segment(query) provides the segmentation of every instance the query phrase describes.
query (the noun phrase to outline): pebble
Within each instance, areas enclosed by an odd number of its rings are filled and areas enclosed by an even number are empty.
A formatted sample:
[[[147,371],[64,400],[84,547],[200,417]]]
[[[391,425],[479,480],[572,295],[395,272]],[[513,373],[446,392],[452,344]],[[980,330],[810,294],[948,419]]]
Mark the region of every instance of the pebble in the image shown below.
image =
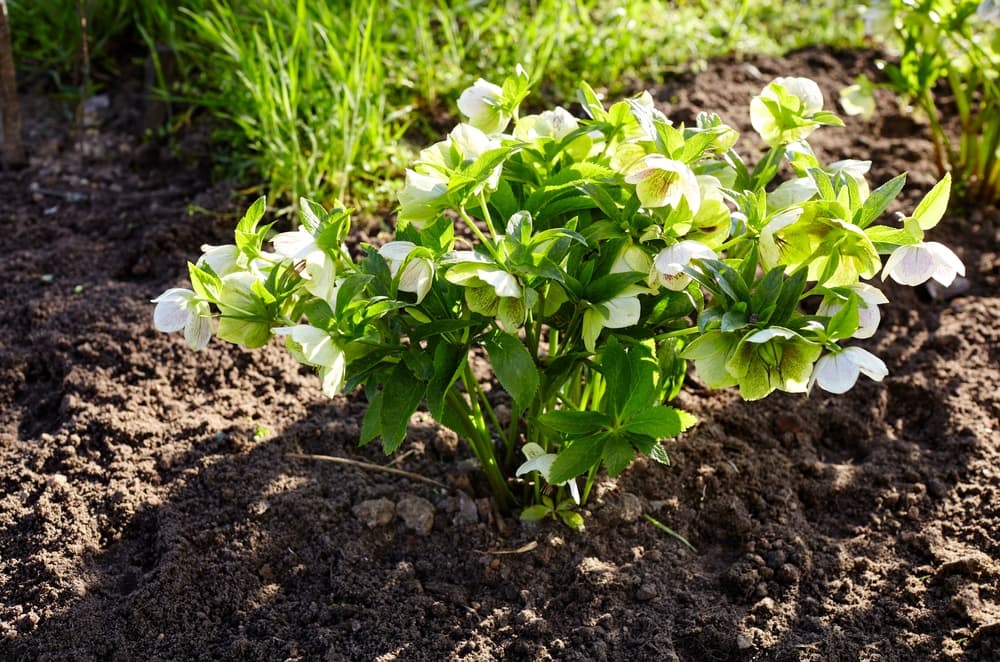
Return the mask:
[[[736,636],[736,644],[738,649],[742,651],[747,650],[753,647],[753,643],[750,637],[745,634],[741,633]]]
[[[413,530],[417,535],[424,536],[429,535],[433,526],[435,509],[431,502],[421,497],[413,495],[404,495],[396,505],[396,512],[407,528]]]
[[[476,524],[479,520],[478,509],[475,501],[469,495],[462,491],[458,491],[458,508],[453,520],[453,525],[458,526]]]
[[[800,578],[800,572],[797,567],[788,563],[784,563],[776,572],[776,577],[779,582],[787,585],[797,583]]]
[[[637,588],[636,595],[636,599],[642,602],[645,602],[654,599],[657,595],[656,587],[652,584],[648,583],[644,583]]]
[[[625,522],[635,522],[642,516],[643,508],[642,502],[640,498],[634,494],[627,492],[623,492],[619,498],[619,510],[620,518]]]
[[[354,506],[352,509],[353,514],[369,528],[374,528],[380,526],[384,526],[390,523],[396,514],[396,506],[391,500],[384,498],[377,498],[379,499],[366,500]]]

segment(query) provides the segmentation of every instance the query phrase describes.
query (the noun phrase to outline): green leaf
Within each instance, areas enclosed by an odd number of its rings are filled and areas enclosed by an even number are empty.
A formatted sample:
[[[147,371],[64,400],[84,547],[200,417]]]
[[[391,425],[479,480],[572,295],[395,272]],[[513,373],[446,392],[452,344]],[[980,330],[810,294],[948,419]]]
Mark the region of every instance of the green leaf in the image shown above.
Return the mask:
[[[552,512],[550,508],[547,506],[539,504],[525,508],[520,515],[520,520],[526,522],[533,522],[542,520]]]
[[[591,434],[608,428],[612,422],[608,416],[600,412],[586,410],[582,411],[560,410],[554,410],[543,414],[538,418],[539,422],[564,434],[575,436],[582,436]]]
[[[922,230],[928,230],[937,225],[946,211],[951,188],[951,176],[949,172],[943,177],[919,203],[912,217]]]
[[[584,294],[584,298],[593,303],[601,303],[609,300],[618,295],[629,286],[644,279],[647,275],[639,272],[625,272],[621,273],[612,273],[597,279],[587,285]]]
[[[626,431],[658,439],[673,438],[696,423],[697,419],[689,413],[667,406],[658,406],[641,411],[622,427]]]
[[[304,197],[300,197],[299,202],[299,220],[303,227],[311,234],[315,235],[323,224],[327,216],[326,210],[319,204]]]
[[[549,480],[552,484],[558,485],[587,472],[600,461],[606,441],[606,435],[600,434],[578,439],[571,442],[559,452],[551,468]]]
[[[343,280],[337,292],[336,301],[336,314],[338,318],[342,316],[344,311],[348,304],[370,284],[376,278],[368,274],[354,273]]]
[[[496,377],[505,390],[510,394],[520,411],[528,407],[537,393],[539,382],[539,375],[532,356],[517,337],[503,332],[496,332],[486,339],[483,344],[486,349]]]
[[[603,408],[612,417],[617,419],[629,399],[632,389],[632,370],[629,359],[624,348],[615,336],[611,335],[601,353],[601,368],[605,378],[606,385]]]
[[[383,392],[380,390],[366,390],[366,394],[368,399],[368,405],[363,420],[360,434],[359,445],[363,446],[369,443],[381,434],[382,430],[381,413],[383,398]]]
[[[786,280],[776,301],[774,310],[770,318],[770,326],[782,326],[795,311],[806,284],[808,273],[808,267],[802,267],[797,270]]]
[[[429,411],[434,419],[443,423],[445,405],[447,392],[456,381],[467,355],[467,349],[442,341],[434,349],[434,357],[433,361],[434,375],[428,382],[425,396]]]
[[[608,472],[609,476],[614,477],[618,475],[627,468],[634,458],[635,452],[632,446],[626,438],[617,434],[609,435],[603,451],[602,458],[605,466]]]
[[[659,463],[669,466],[671,463],[669,457],[663,444],[657,441],[650,449],[648,454],[650,458]]]
[[[903,173],[897,176],[875,189],[865,201],[860,210],[855,214],[854,223],[864,229],[880,217],[900,192],[905,184],[907,174]]]
[[[411,416],[417,408],[426,390],[426,384],[416,379],[403,363],[399,363],[394,369],[384,386],[382,393],[384,401],[390,403],[387,407],[383,406],[381,414],[381,429],[383,450],[387,455],[399,448],[405,438],[407,427]]]

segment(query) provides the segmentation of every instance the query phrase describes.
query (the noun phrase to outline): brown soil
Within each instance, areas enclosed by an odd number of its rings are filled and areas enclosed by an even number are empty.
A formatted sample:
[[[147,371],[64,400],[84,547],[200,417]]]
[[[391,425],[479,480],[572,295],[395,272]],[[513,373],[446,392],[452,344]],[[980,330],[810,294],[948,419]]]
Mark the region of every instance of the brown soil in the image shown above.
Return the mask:
[[[932,236],[953,246],[968,266],[969,291],[945,302],[891,284],[882,331],[866,345],[885,358],[892,372],[882,385],[865,381],[846,396],[785,397],[746,405],[732,392],[708,392],[691,383],[679,400],[703,422],[671,447],[672,468],[641,461],[617,480],[601,483],[582,536],[551,522],[531,526],[491,519],[489,507],[466,494],[471,467],[465,450],[418,414],[397,466],[449,484],[448,490],[380,473],[287,457],[297,451],[385,462],[378,447],[356,448],[362,398],[324,399],[316,378],[275,345],[250,353],[215,341],[199,354],[152,328],[150,298],[185,281],[185,264],[204,242],[224,243],[234,219],[188,212],[188,205],[233,211],[236,206],[193,165],[149,152],[113,122],[132,106],[113,95],[106,123],[74,149],[43,100],[27,99],[32,167],[0,178],[3,301],[0,314],[0,659],[467,660],[1000,660],[1000,233],[996,206],[952,214]],[[713,62],[706,72],[661,85],[656,96],[677,120],[717,108],[744,131],[746,101],[773,75],[807,75],[820,80],[829,100],[861,70],[874,71],[871,55],[810,50],[782,59]],[[935,178],[926,132],[883,94],[878,119],[816,134],[827,158],[872,158],[877,182],[905,169],[912,175],[902,204],[908,209]],[[369,528],[355,506],[382,497],[405,511],[413,494],[433,506],[433,528],[424,536],[400,518]],[[692,541],[695,553],[636,516],[646,512]]]

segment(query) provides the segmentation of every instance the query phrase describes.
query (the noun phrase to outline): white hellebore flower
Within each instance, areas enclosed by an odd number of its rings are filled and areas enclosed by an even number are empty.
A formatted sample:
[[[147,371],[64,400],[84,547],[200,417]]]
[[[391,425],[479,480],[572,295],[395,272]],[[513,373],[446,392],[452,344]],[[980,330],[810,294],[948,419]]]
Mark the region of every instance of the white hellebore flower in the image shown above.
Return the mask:
[[[911,286],[918,285],[932,278],[945,287],[949,287],[957,275],[965,276],[965,266],[952,250],[937,242],[922,242],[917,244],[900,246],[894,250],[886,262],[882,274],[882,280],[890,276],[898,283]]]
[[[399,220],[409,222],[419,229],[423,224],[437,216],[443,207],[448,189],[448,179],[439,173],[425,174],[407,168],[404,186],[398,197],[400,204]]]
[[[434,264],[430,259],[420,257],[407,260],[411,252],[418,247],[411,242],[405,241],[392,241],[382,246],[378,251],[388,264],[391,276],[395,279],[402,266],[403,270],[399,278],[398,290],[415,293],[417,296],[416,303],[420,303],[430,289],[433,282],[434,272]]]
[[[280,233],[273,238],[273,245],[276,253],[282,257],[290,259],[295,263],[304,262],[304,268],[301,273],[307,291],[317,297],[332,304],[336,290],[336,270],[334,261],[316,242],[315,238],[306,230],[302,228],[294,231]]]
[[[237,260],[240,254],[238,247],[232,244],[222,245],[213,245],[205,244],[201,246],[203,254],[198,261],[198,265],[207,264],[212,270],[216,274],[221,277],[238,270],[239,266]]]
[[[550,138],[554,140],[559,140],[578,128],[579,124],[577,119],[562,107],[557,107],[553,110],[545,111],[538,115],[530,115],[519,118],[516,123],[514,133],[515,138],[527,142],[533,141],[539,138]]]
[[[984,0],[977,6],[977,14],[980,19],[987,21],[993,21],[1000,20],[1000,0]]]
[[[500,133],[505,130],[512,116],[502,108],[502,87],[480,78],[473,85],[462,92],[457,102],[458,107],[461,113],[469,118],[470,124],[488,134]]]
[[[797,107],[785,108],[787,112],[802,118],[808,118],[822,110],[824,103],[824,97],[817,83],[810,79],[802,77],[779,77],[764,87],[760,94],[752,98],[750,104],[750,114],[751,124],[755,131],[769,144],[780,142],[786,143],[804,139],[817,127],[813,125],[798,126],[792,127],[779,124],[779,119],[764,101],[781,104],[781,97],[777,87],[781,88],[797,101]]]
[[[685,163],[667,158],[659,154],[649,154],[642,158],[625,178],[627,183],[636,185],[636,192],[642,205],[648,208],[657,208],[669,206],[676,208],[682,200],[686,200],[688,208],[693,215],[698,212],[701,200],[699,183],[693,171]]]
[[[878,36],[884,36],[889,34],[894,28],[894,20],[892,8],[886,3],[881,0],[874,0],[873,4],[862,13],[862,19],[864,26],[865,35]]]
[[[872,338],[878,327],[881,319],[879,305],[888,303],[888,298],[878,289],[863,282],[846,286],[861,298],[861,305],[858,310],[859,325],[852,337],[860,339]],[[817,315],[824,316],[833,316],[844,306],[840,301],[829,298],[823,298],[817,310]]]
[[[522,447],[522,451],[527,459],[516,471],[516,476],[521,476],[536,470],[548,483],[552,466],[557,456],[555,453],[545,453],[544,449],[537,443],[529,442]],[[574,501],[579,505],[581,502],[579,490],[575,479],[571,479],[561,484],[568,484],[571,495]]]
[[[302,363],[318,368],[322,383],[323,392],[329,397],[334,397],[343,387],[346,369],[346,358],[343,351],[336,345],[328,332],[309,325],[302,324],[274,329],[274,334],[286,336],[286,343],[293,356]]]
[[[641,314],[641,305],[638,295],[649,293],[648,289],[633,285],[628,287],[616,296],[586,310],[584,314],[582,334],[587,351],[596,352],[596,342],[603,328],[625,328],[637,324]]]
[[[860,374],[864,374],[875,381],[881,381],[889,373],[883,361],[868,351],[859,347],[848,347],[839,352],[825,355],[816,362],[813,373],[809,382],[809,390],[815,383],[830,393],[839,394],[844,393],[854,386]]]
[[[174,332],[183,329],[186,342],[193,349],[198,350],[206,346],[212,334],[212,320],[210,307],[207,302],[199,300],[193,291],[183,288],[170,288],[151,301],[157,304],[154,310],[154,327],[161,332]]]
[[[690,283],[691,277],[684,272],[684,268],[690,264],[694,259],[714,259],[718,257],[714,251],[704,244],[691,240],[686,240],[662,250],[654,259],[654,267],[659,274],[659,282],[669,290],[681,291]]]

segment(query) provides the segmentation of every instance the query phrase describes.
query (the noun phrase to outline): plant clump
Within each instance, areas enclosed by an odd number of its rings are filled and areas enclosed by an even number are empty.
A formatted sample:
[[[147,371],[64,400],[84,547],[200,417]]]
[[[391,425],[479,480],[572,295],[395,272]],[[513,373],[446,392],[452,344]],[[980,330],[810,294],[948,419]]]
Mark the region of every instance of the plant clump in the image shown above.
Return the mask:
[[[756,165],[748,165],[735,149],[740,135],[713,113],[702,112],[692,126],[672,123],[646,93],[606,106],[587,83],[579,87],[580,117],[561,107],[530,115],[518,112],[530,86],[521,70],[498,85],[480,79],[458,98],[465,121],[421,153],[407,172],[393,242],[349,251],[350,211],[301,201],[300,228],[276,234],[263,221],[265,201],[254,202],[237,226],[233,245],[207,247],[190,269],[191,289],[173,288],[158,298],[154,321],[161,331],[184,330],[189,345],[200,350],[212,336],[253,349],[279,336],[296,359],[317,369],[327,396],[361,386],[369,404],[360,433],[362,445],[379,438],[387,454],[402,445],[410,416],[420,406],[467,441],[501,507],[522,507],[522,519],[558,518],[577,528],[584,523],[575,506],[587,501],[600,467],[617,476],[640,452],[665,465],[669,460],[666,442],[696,423],[693,416],[670,405],[692,363],[702,382],[713,388],[735,387],[750,401],[774,392],[847,391],[861,375],[880,381],[888,372],[883,361],[854,342],[874,335],[886,297],[875,285],[878,275],[911,285],[932,278],[946,285],[965,268],[949,248],[923,239],[944,215],[951,180],[946,176],[900,224],[878,222],[904,185],[904,174],[872,188],[866,178],[869,161],[821,162],[807,142],[812,131],[841,124],[811,79],[787,77],[770,82],[750,104],[752,124],[770,148]],[[473,355],[486,355],[496,380],[508,395],[503,414],[472,368]]]

